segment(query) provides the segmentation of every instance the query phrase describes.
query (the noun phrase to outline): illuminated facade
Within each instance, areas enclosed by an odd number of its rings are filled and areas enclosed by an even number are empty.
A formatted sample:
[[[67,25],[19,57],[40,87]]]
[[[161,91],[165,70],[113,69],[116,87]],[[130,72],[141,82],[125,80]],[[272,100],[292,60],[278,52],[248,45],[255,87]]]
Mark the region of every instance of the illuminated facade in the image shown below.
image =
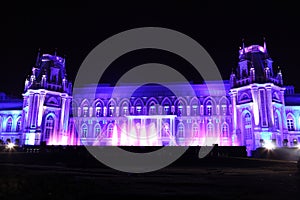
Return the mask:
[[[36,65],[33,67],[31,76],[25,82],[25,87],[23,95],[23,102],[19,103],[19,107],[5,107],[8,101],[1,100],[0,123],[0,138],[3,142],[19,140],[20,144],[29,145],[39,145],[43,143],[50,145],[138,145],[142,146],[153,145],[208,145],[217,144],[225,146],[246,146],[249,153],[257,148],[265,145],[286,146],[296,146],[300,140],[300,95],[295,94],[293,86],[284,86],[281,69],[273,69],[272,60],[269,55],[264,41],[264,46],[254,45],[247,47],[243,46],[239,51],[239,63],[236,71],[232,72],[230,80],[205,82],[214,85],[223,84],[227,95],[223,95],[216,89],[212,95],[208,92],[206,84],[191,84],[197,96],[185,96],[184,84],[176,84],[177,94],[183,94],[177,97],[168,89],[168,83],[164,87],[157,85],[144,85],[137,90],[129,97],[126,92],[132,85],[124,85],[118,86],[120,91],[114,99],[109,96],[114,88],[108,85],[99,85],[97,94],[91,98],[89,92],[89,87],[75,89],[83,94],[80,98],[72,99],[72,85],[66,78],[65,59],[55,55],[44,54],[37,57]]]

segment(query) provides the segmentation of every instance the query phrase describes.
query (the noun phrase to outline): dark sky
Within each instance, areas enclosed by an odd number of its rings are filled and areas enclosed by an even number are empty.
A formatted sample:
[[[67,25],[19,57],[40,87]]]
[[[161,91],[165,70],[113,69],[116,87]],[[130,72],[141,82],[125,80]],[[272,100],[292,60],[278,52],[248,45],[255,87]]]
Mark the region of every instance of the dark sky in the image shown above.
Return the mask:
[[[115,34],[133,28],[151,26],[165,27],[179,31],[191,37],[200,43],[208,52],[214,60],[222,74],[224,79],[228,79],[232,68],[237,66],[238,56],[238,49],[244,37],[246,45],[257,44],[263,45],[263,37],[266,37],[269,54],[274,61],[274,67],[281,66],[284,78],[286,84],[293,84],[298,91],[300,89],[299,74],[297,73],[300,41],[299,21],[300,13],[295,3],[288,3],[281,1],[241,1],[229,3],[228,1],[207,1],[176,0],[172,1],[133,1],[108,1],[111,3],[92,3],[84,0],[79,3],[59,1],[48,1],[38,5],[25,2],[21,4],[14,2],[7,6],[1,6],[1,53],[0,91],[21,96],[24,85],[24,81],[35,62],[37,52],[40,47],[43,53],[53,53],[56,47],[59,55],[66,55],[67,71],[70,80],[74,80],[78,69],[89,52],[102,41]],[[115,66],[109,69],[119,72],[111,80],[117,80],[118,76],[134,65],[155,61],[170,65],[183,73],[192,81],[198,82],[199,77],[192,73],[186,72],[189,64],[175,56],[166,52],[152,51],[140,51],[124,56],[115,62]]]

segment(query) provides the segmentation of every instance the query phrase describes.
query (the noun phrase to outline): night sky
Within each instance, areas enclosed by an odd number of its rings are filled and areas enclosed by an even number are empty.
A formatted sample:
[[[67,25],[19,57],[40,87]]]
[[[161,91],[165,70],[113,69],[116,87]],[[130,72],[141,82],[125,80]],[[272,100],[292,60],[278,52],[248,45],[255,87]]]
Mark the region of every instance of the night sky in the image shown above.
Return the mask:
[[[299,75],[297,72],[300,49],[300,33],[299,29],[300,21],[300,13],[295,3],[282,3],[282,1],[265,2],[253,1],[241,1],[233,3],[226,1],[208,1],[176,0],[160,2],[156,1],[119,1],[108,1],[111,3],[93,3],[86,1],[79,3],[59,1],[48,1],[38,5],[25,2],[21,4],[12,1],[11,5],[1,7],[1,53],[0,91],[20,97],[23,90],[25,80],[35,62],[38,49],[41,48],[42,53],[53,53],[57,47],[57,55],[66,56],[66,67],[69,80],[74,80],[78,69],[84,59],[92,49],[105,39],[120,32],[133,28],[151,26],[165,27],[179,31],[191,37],[200,43],[209,53],[217,65],[224,79],[228,79],[232,68],[237,67],[238,57],[238,50],[244,37],[246,46],[253,44],[263,45],[263,37],[266,38],[269,53],[274,62],[274,67],[281,66],[285,84],[296,86],[296,91],[300,91]],[[157,50],[131,52],[121,57],[110,67],[104,82],[114,82],[130,68],[143,63],[152,62],[159,62],[175,68],[185,75],[191,81],[198,82],[202,79],[190,69],[193,69],[187,62],[175,55]]]

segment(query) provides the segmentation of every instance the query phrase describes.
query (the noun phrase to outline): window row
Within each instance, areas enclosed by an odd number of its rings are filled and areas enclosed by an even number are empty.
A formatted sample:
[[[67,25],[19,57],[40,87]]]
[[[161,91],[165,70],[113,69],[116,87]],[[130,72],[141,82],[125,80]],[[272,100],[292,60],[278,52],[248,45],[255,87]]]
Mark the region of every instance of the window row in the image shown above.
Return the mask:
[[[1,117],[0,120],[0,132],[4,131],[5,132],[20,132],[22,128],[21,124],[22,120],[21,122],[21,117],[19,117],[16,119],[14,121],[12,117],[9,117],[5,120],[4,121]]]
[[[100,125],[100,124],[97,123],[93,128],[92,135],[89,131],[88,125],[85,123],[81,125],[81,127],[80,134],[81,138],[88,138],[90,137],[102,139],[100,138],[110,138],[114,137],[114,134],[119,134],[116,132],[126,132],[125,130],[120,131],[120,128],[119,128],[115,125],[113,123],[109,123],[103,130]],[[186,136],[186,126],[182,123],[178,123],[176,131],[175,136],[179,138],[185,138]],[[214,124],[210,123],[208,123],[206,127],[205,133],[205,137],[214,137],[218,136],[215,129]],[[171,137],[172,135],[170,128],[168,123],[164,123],[162,127],[161,136],[162,137]],[[190,132],[192,137],[201,137],[199,125],[196,123],[194,123]],[[230,133],[229,129],[229,125],[227,123],[223,123],[221,126],[221,137],[229,137]],[[136,127],[140,127],[137,124]]]
[[[115,116],[138,115],[166,115],[189,116],[195,116],[204,115],[208,116],[220,114],[221,115],[230,115],[229,109],[229,105],[222,105],[217,107],[209,101],[204,107],[198,105],[186,106],[182,103],[178,102],[177,106],[166,104],[162,106],[154,103],[147,106],[140,105],[132,106],[128,106],[128,104],[125,104],[121,107],[117,107],[113,105],[109,105],[108,107],[97,104],[94,108],[84,105],[81,107],[73,107],[72,111],[73,116],[86,117],[101,117],[105,116],[111,117]]]

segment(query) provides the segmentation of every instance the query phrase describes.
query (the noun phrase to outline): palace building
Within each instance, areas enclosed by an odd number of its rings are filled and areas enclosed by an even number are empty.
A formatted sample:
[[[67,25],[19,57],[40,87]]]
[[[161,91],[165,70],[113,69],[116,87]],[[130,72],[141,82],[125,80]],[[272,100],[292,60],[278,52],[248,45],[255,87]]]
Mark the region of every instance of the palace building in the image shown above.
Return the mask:
[[[191,84],[196,96],[186,96],[185,87],[182,83],[168,83],[163,86],[156,84],[149,84],[141,86],[129,97],[126,91],[131,90],[134,84],[125,84],[118,86],[118,96],[111,97],[114,87],[107,85],[97,85],[97,95],[89,95],[89,86],[73,89],[71,81],[66,77],[65,59],[56,55],[42,54],[37,56],[36,64],[32,69],[32,74],[26,79],[22,100],[7,97],[4,93],[0,93],[0,139],[1,143],[13,142],[22,145],[74,145],[129,146],[197,146],[217,144],[221,146],[245,146],[249,156],[251,151],[259,147],[270,145],[280,147],[285,146],[290,147],[297,146],[300,141],[300,95],[294,92],[294,86],[284,86],[281,70],[273,67],[273,61],[267,51],[266,42],[262,46],[258,45],[244,46],[239,50],[239,60],[235,71],[230,75],[229,80],[219,81],[211,81],[201,84]],[[226,92],[225,96],[217,90],[212,94],[207,91],[206,83],[217,86],[223,84]],[[81,97],[72,98],[73,91],[80,92]],[[169,90],[168,86],[176,88],[176,96]]]

